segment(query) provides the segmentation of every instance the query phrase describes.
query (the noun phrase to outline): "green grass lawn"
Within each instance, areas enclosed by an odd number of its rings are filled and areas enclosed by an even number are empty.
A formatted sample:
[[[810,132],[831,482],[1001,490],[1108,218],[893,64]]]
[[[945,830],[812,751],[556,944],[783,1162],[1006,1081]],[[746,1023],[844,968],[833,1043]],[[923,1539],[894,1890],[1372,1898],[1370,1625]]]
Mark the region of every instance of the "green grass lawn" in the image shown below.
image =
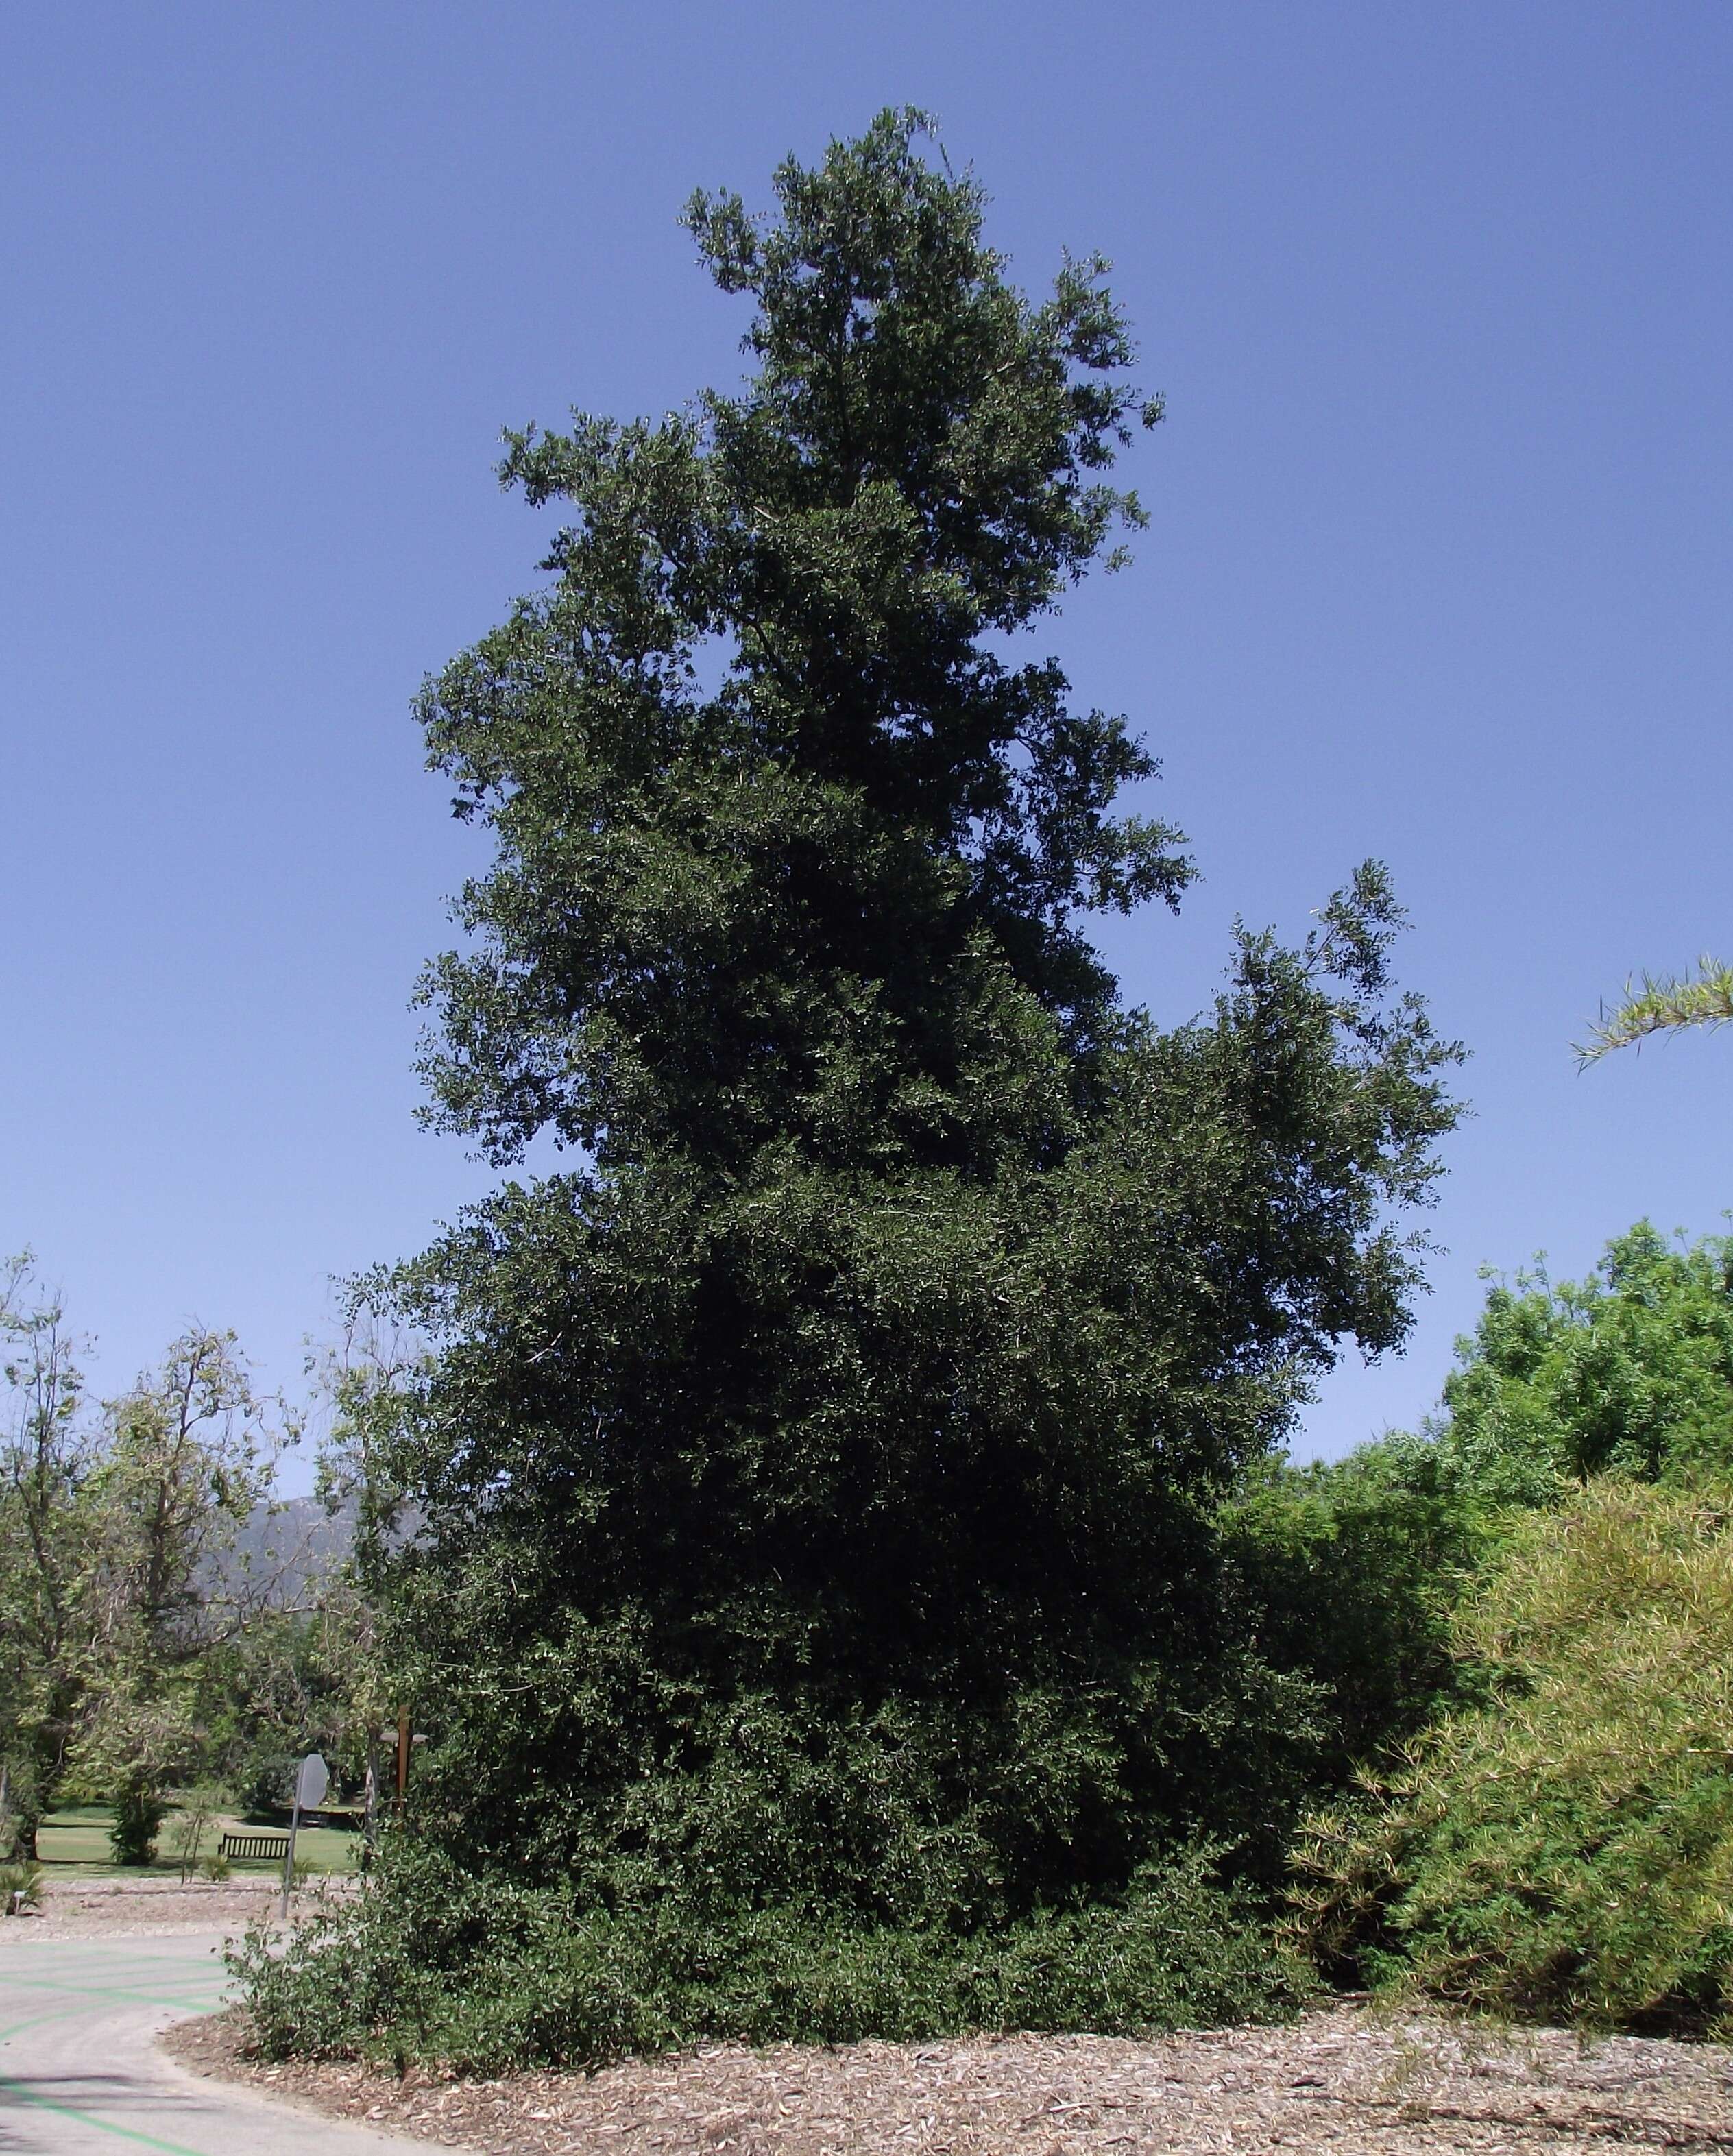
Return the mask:
[[[50,1877],[69,1876],[178,1875],[179,1861],[167,1854],[172,1845],[173,1810],[165,1820],[157,1840],[158,1856],[150,1867],[116,1866],[112,1861],[108,1838],[111,1815],[107,1806],[71,1807],[49,1815],[38,1831],[38,1853]],[[359,1861],[360,1835],[332,1828],[302,1826],[296,1840],[296,1859],[316,1872],[332,1874],[352,1871]],[[223,1831],[258,1832],[269,1830],[231,1815],[213,1818],[204,1838],[203,1856],[214,1856]],[[279,1876],[281,1863],[255,1859],[233,1861],[233,1872],[236,1877]]]

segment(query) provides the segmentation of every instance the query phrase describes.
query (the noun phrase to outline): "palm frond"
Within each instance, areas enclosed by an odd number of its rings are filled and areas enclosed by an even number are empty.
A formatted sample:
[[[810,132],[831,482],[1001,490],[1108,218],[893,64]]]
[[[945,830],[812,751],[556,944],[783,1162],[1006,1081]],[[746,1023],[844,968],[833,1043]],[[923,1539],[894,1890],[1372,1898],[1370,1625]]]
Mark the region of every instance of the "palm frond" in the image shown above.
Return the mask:
[[[1655,1033],[1700,1025],[1716,1026],[1733,1021],[1733,968],[1705,954],[1700,959],[1696,975],[1678,978],[1643,976],[1639,986],[1628,982],[1623,998],[1609,1010],[1604,1009],[1585,1043],[1575,1046],[1580,1067],[1586,1067],[1612,1050],[1638,1041]]]

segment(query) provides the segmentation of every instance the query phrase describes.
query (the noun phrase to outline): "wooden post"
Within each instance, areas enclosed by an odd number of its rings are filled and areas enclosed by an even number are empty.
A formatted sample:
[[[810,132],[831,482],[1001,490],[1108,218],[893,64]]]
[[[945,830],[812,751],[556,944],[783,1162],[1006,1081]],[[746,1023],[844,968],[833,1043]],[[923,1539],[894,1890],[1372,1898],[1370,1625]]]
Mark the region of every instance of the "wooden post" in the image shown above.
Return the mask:
[[[396,1804],[400,1814],[405,1802],[411,1748],[411,1711],[406,1704],[400,1707],[398,1715],[396,1773]]]

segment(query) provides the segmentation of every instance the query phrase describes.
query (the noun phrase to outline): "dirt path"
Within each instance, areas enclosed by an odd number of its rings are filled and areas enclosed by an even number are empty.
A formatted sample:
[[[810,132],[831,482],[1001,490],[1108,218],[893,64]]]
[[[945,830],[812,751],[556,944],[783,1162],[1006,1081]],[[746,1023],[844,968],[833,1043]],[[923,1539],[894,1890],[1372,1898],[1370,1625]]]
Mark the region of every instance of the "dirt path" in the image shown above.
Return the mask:
[[[341,2066],[257,2067],[238,2056],[238,2027],[231,2019],[182,2025],[168,2041],[182,2060],[317,2104],[329,2114],[468,2145],[490,2156],[1066,2156],[1317,2150],[1332,2156],[1419,2156],[1419,2152],[1607,2152],[1614,2144],[1733,2151],[1733,2051],[1628,2037],[1587,2045],[1558,2031],[1510,2034],[1348,2007],[1310,2016],[1291,2028],[1178,2035],[1146,2043],[1090,2038],[987,2037],[912,2046],[870,2043],[832,2051],[720,2046],[664,2061],[627,2063],[594,2076],[523,2075],[491,2082],[464,2082]]]

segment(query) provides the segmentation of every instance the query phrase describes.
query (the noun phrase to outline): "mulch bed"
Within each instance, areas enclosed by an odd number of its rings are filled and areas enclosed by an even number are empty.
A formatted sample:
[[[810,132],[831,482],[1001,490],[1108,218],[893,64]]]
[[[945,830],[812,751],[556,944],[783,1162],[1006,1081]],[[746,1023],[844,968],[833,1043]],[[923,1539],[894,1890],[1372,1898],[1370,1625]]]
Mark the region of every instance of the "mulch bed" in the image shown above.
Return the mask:
[[[192,2071],[237,2079],[322,2112],[499,2156],[635,2156],[655,2150],[670,2156],[1071,2156],[1071,2152],[1331,2151],[1331,2156],[1411,2156],[1423,2151],[1608,2151],[1610,2143],[1733,2151],[1733,2050],[1637,2037],[1582,2041],[1565,2032],[1519,2032],[1352,2005],[1310,2015],[1290,2027],[1182,2034],[1146,2042],[1082,2036],[982,2036],[914,2046],[869,2042],[833,2050],[719,2046],[663,2059],[628,2061],[594,2075],[525,2073],[486,2082],[338,2064],[264,2066],[246,2057],[247,2025],[239,2011],[177,2025],[164,2041]]]
[[[11,1945],[32,1941],[45,1943],[89,1937],[143,1936],[217,1929],[239,1930],[274,1909],[275,1897],[269,1881],[182,1883],[170,1877],[118,1881],[98,1878],[50,1883],[40,1909],[5,1923],[0,1939]]]
[[[218,1882],[157,1876],[52,1879],[44,1890],[42,1907],[16,1919],[0,1919],[0,1940],[7,1943],[51,1943],[83,1938],[139,1937],[219,1930],[238,1934],[255,1921],[275,1922],[280,1889],[269,1877],[251,1875]],[[352,1879],[320,1880],[291,1897],[292,1923],[356,1890]]]

